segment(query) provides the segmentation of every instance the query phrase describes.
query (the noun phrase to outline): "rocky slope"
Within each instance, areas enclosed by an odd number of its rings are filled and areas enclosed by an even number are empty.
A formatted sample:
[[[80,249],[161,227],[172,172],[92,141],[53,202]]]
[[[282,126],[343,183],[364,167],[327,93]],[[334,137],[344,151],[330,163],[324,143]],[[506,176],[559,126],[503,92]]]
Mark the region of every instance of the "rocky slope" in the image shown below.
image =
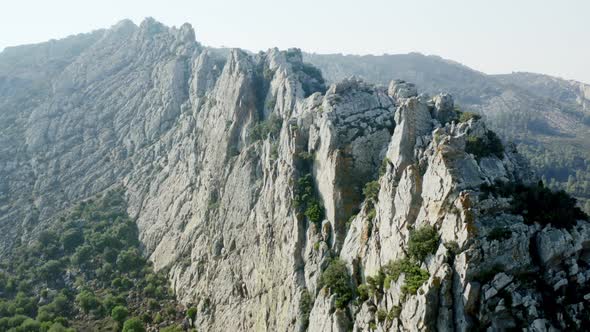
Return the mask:
[[[387,85],[392,79],[400,79],[415,83],[426,93],[435,94],[441,91],[449,92],[455,97],[458,106],[463,110],[477,112],[485,117],[488,124],[505,139],[517,143],[520,151],[530,159],[534,168],[556,189],[564,189],[579,198],[590,214],[590,128],[589,89],[587,84],[544,75],[528,73],[515,73],[503,75],[487,75],[455,62],[435,56],[427,56],[417,53],[375,56],[362,56],[331,54],[304,54],[304,59],[320,68],[328,81],[335,82],[353,75],[374,83]]]
[[[200,330],[312,331],[377,330],[460,330],[522,326],[537,330],[578,328],[587,323],[584,314],[588,299],[590,228],[585,220],[564,228],[529,223],[511,207],[510,197],[483,194],[481,184],[529,182],[533,177],[513,147],[487,153],[494,137],[477,117],[459,122],[451,95],[421,96],[412,84],[396,81],[386,89],[351,78],[327,87],[317,69],[303,62],[299,50],[270,51],[252,55],[236,49],[223,56],[196,43],[193,27],[168,28],[149,18],[138,27],[126,20],[109,29],[56,42],[5,50],[0,56],[0,144],[1,248],[6,253],[17,236],[23,239],[56,220],[61,211],[78,201],[118,185],[126,190],[130,215],[136,219],[144,251],[159,269],[166,267],[179,300],[198,306],[197,325]],[[403,291],[406,272],[369,297],[359,298],[357,288],[393,260],[406,258],[411,231],[433,225],[437,235],[434,251],[413,264],[428,277],[414,294]],[[339,301],[321,273],[338,257],[348,266],[350,292],[356,300]],[[367,197],[366,184],[376,180],[376,194]],[[382,320],[377,313],[394,309],[397,314]]]

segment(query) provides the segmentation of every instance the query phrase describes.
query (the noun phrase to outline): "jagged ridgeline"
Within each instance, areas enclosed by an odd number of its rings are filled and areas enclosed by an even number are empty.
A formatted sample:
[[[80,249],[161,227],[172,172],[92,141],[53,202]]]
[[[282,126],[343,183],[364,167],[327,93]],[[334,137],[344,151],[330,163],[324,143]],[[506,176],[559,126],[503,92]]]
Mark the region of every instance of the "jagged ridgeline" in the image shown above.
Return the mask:
[[[166,270],[155,272],[151,264],[141,255],[136,224],[127,215],[127,207],[122,190],[113,190],[78,205],[64,217],[31,239],[16,246],[8,258],[4,258],[0,264],[0,331],[120,331],[139,331],[151,326],[157,326],[167,331],[183,331],[182,322],[188,314],[185,307],[176,302],[166,276]]]
[[[79,303],[105,304],[105,287],[114,292],[131,280],[133,284],[126,299],[127,317],[137,316],[135,323],[153,327],[158,315],[172,326],[186,315],[199,331],[335,331],[404,330],[443,331],[514,328],[579,330],[588,324],[587,303],[590,298],[590,224],[569,196],[541,187],[513,145],[501,141],[477,115],[458,111],[449,94],[421,95],[413,84],[396,80],[384,88],[352,78],[327,86],[318,70],[303,62],[299,50],[248,53],[240,50],[217,50],[197,44],[192,27],[169,28],[149,18],[138,27],[126,20],[107,30],[55,42],[10,49],[0,54],[1,99],[0,218],[2,253],[39,247],[38,235],[56,229],[53,250],[66,254],[62,236],[70,233],[69,222],[58,218],[61,212],[112,187],[121,187],[127,208],[85,211],[102,200],[81,206],[80,215],[83,238],[65,259],[46,267],[53,278],[33,277],[40,286],[31,286],[21,295],[38,301],[44,286],[50,302],[60,294],[70,269],[79,270],[76,275],[92,281],[67,298],[71,316],[55,314],[58,324],[113,323],[107,315],[122,317],[125,310],[84,310]],[[48,263],[41,254],[8,259],[6,277],[20,272],[16,262],[34,259],[22,272],[30,274]],[[119,229],[136,230],[139,243],[114,236]],[[166,310],[174,301],[162,276],[166,276],[177,302],[193,310]],[[37,315],[52,302],[33,305],[30,318],[42,319]],[[85,249],[105,245],[81,264]],[[121,274],[114,287],[102,279]],[[120,247],[103,244],[111,234]],[[149,296],[155,297],[159,309],[150,309]],[[11,301],[18,298],[18,289],[5,294]],[[130,217],[107,218],[113,210]],[[131,263],[117,264],[121,255]],[[106,248],[118,248],[116,253],[105,253]],[[113,273],[105,274],[107,261]]]

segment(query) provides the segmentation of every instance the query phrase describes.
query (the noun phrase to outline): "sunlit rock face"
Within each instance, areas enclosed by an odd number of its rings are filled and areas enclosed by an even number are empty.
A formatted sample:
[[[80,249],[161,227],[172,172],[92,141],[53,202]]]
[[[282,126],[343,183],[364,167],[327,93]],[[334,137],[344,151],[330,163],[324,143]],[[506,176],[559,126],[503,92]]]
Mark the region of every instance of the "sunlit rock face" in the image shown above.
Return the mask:
[[[148,18],[138,26],[126,20],[109,29],[54,42],[5,50],[0,56],[0,187],[2,251],[52,222],[58,222],[60,213],[77,202],[116,186],[126,189],[130,214],[136,218],[144,251],[158,269],[166,269],[179,300],[199,307],[198,330],[235,331],[461,330],[522,327],[538,330],[580,328],[586,321],[589,267],[590,228],[585,220],[568,229],[524,224],[523,217],[512,212],[507,198],[481,195],[480,185],[500,182],[532,181],[533,177],[514,149],[507,146],[502,154],[479,158],[465,151],[468,140],[487,137],[488,131],[482,120],[457,121],[451,95],[425,96],[411,83],[396,80],[388,87],[375,86],[353,77],[326,87],[318,70],[303,62],[299,50],[274,50],[254,55],[237,49],[224,51],[206,48],[195,41],[195,31],[187,24],[176,30]],[[410,231],[433,225],[441,240],[420,265],[429,275],[414,295],[403,292],[405,275],[390,283],[383,293],[337,307],[337,297],[319,281],[321,273],[335,257],[345,262],[355,289],[390,261],[406,258]],[[311,195],[322,205],[321,220],[314,222],[297,203],[298,181],[308,174],[312,177]],[[364,197],[363,187],[376,180],[378,193],[371,203]],[[308,295],[311,305],[305,310],[301,304]],[[394,313],[380,320],[379,312]]]

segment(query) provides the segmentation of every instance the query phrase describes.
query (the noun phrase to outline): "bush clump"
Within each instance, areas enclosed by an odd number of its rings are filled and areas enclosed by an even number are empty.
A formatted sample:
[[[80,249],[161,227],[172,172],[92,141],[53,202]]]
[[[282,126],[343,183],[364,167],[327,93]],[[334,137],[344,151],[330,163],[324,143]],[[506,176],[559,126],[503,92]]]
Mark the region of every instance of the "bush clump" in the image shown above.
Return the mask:
[[[282,125],[282,120],[279,116],[272,112],[267,119],[256,124],[251,128],[250,132],[250,136],[253,141],[264,140],[269,136],[274,139],[278,138]]]
[[[297,184],[295,187],[295,192],[294,203],[296,207],[301,209],[310,222],[314,223],[318,223],[322,221],[324,217],[324,209],[316,195],[312,175],[309,173],[297,179]]]
[[[145,329],[143,324],[141,320],[137,318],[134,317],[125,321],[123,327],[122,332],[145,332]]]
[[[126,212],[127,207],[122,190],[113,190],[76,206],[63,216],[61,220],[39,234],[33,241],[17,244],[8,255],[0,257],[0,318],[0,330],[26,330],[37,331],[37,323],[41,324],[40,331],[71,331],[68,327],[73,326],[77,330],[118,330],[127,316],[140,316],[148,310],[150,299],[165,304],[175,303],[173,295],[168,292],[167,279],[163,273],[155,273],[151,265],[142,257],[139,245],[137,227]],[[16,325],[4,329],[3,322],[12,322]],[[152,313],[159,314],[159,308],[149,308]],[[140,291],[150,289],[149,295]],[[109,314],[113,319],[105,319]],[[176,320],[174,316],[166,319]],[[26,322],[26,327],[20,326]]]
[[[85,313],[89,313],[91,310],[95,310],[99,308],[101,304],[95,295],[95,294],[90,291],[86,290],[77,295],[76,300],[76,301]]]
[[[412,231],[410,233],[408,245],[408,253],[410,257],[418,261],[423,261],[427,255],[435,252],[438,246],[440,238],[437,231],[433,226],[428,225]]]
[[[499,158],[503,158],[504,147],[499,137],[492,131],[488,131],[484,137],[470,136],[467,137],[465,151],[474,155],[478,160],[482,158],[491,156],[495,156]]]
[[[129,312],[126,307],[119,305],[114,307],[111,311],[111,317],[120,324],[123,324],[126,319],[128,316]]]
[[[308,326],[310,313],[313,306],[313,303],[310,292],[306,289],[304,289],[301,294],[301,297],[299,305],[299,311],[301,319],[302,325],[305,329]]]
[[[194,326],[197,313],[197,311],[198,311],[196,307],[192,307],[187,310],[187,316],[190,320],[191,325]]]
[[[378,201],[378,197],[380,186],[380,185],[378,181],[372,181],[367,183],[363,189],[363,194],[365,198],[374,202]]]
[[[458,114],[458,119],[461,123],[470,121],[472,119],[477,120],[481,119],[481,115],[471,112],[463,112],[459,111]]]
[[[484,196],[492,195],[500,197],[506,197],[511,198],[511,212],[523,216],[525,224],[531,225],[537,222],[542,225],[550,224],[558,228],[568,228],[576,225],[577,220],[589,220],[588,215],[581,210],[577,205],[577,201],[563,190],[555,191],[545,187],[543,182],[539,181],[538,185],[526,185],[522,183],[510,183],[497,182],[492,185],[483,184],[480,188]]]
[[[331,294],[336,294],[336,308],[342,309],[353,299],[353,289],[346,264],[341,259],[334,259],[323,272],[320,277],[319,284],[320,288],[326,287]]]
[[[420,262],[424,260],[428,255],[435,252],[440,242],[440,238],[436,230],[433,226],[428,225],[415,230],[411,231],[408,246],[408,251],[409,257],[388,262],[388,263],[381,268],[375,276],[370,276],[366,278],[367,282],[357,288],[358,300],[362,302],[366,300],[371,296],[382,293],[384,289],[389,289],[391,283],[397,281],[402,274],[405,276],[401,289],[403,294],[416,294],[417,290],[427,281],[430,275],[426,270],[420,268]]]
[[[366,183],[363,189],[363,194],[366,200],[367,212],[367,219],[371,221],[375,219],[376,215],[376,211],[375,204],[378,200],[378,196],[380,188],[380,185],[378,181],[372,181],[367,183]]]

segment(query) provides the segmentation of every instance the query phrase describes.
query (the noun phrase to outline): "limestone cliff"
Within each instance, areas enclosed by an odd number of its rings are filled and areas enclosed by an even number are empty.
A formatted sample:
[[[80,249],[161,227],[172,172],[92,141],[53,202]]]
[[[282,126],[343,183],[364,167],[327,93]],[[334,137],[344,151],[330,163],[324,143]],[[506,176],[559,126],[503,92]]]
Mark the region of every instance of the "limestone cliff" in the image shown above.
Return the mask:
[[[518,326],[537,330],[579,328],[587,321],[590,229],[586,220],[569,229],[527,223],[510,209],[509,198],[483,194],[481,184],[529,182],[534,178],[514,149],[481,157],[465,151],[471,140],[487,140],[490,135],[483,122],[475,118],[459,123],[450,95],[424,96],[410,83],[394,82],[388,88],[371,85],[353,78],[326,87],[318,70],[303,62],[299,50],[280,51],[275,49],[254,55],[235,49],[226,54],[197,44],[192,27],[168,28],[149,18],[138,27],[126,20],[108,30],[29,48],[6,49],[0,56],[0,65],[34,52],[45,52],[46,56],[0,66],[0,150],[0,223],[3,251],[8,250],[17,235],[26,241],[27,235],[56,220],[60,212],[76,202],[118,185],[126,190],[130,214],[136,218],[144,251],[159,269],[167,268],[179,300],[199,306],[198,330],[227,331],[254,331],[437,330],[469,330],[478,327],[499,329]],[[420,264],[429,276],[415,295],[402,292],[403,276],[392,282],[384,293],[337,308],[329,287],[321,289],[320,275],[335,256],[347,263],[353,286],[361,285],[390,261],[406,257],[410,232],[426,225],[433,226],[440,238],[435,251]],[[362,194],[366,183],[378,180],[378,195],[371,202]],[[400,310],[388,319],[378,319],[378,311]],[[41,62],[39,71],[26,70]],[[502,236],[490,236],[501,228]],[[529,274],[538,274],[534,283]],[[309,308],[300,305],[310,300]]]

